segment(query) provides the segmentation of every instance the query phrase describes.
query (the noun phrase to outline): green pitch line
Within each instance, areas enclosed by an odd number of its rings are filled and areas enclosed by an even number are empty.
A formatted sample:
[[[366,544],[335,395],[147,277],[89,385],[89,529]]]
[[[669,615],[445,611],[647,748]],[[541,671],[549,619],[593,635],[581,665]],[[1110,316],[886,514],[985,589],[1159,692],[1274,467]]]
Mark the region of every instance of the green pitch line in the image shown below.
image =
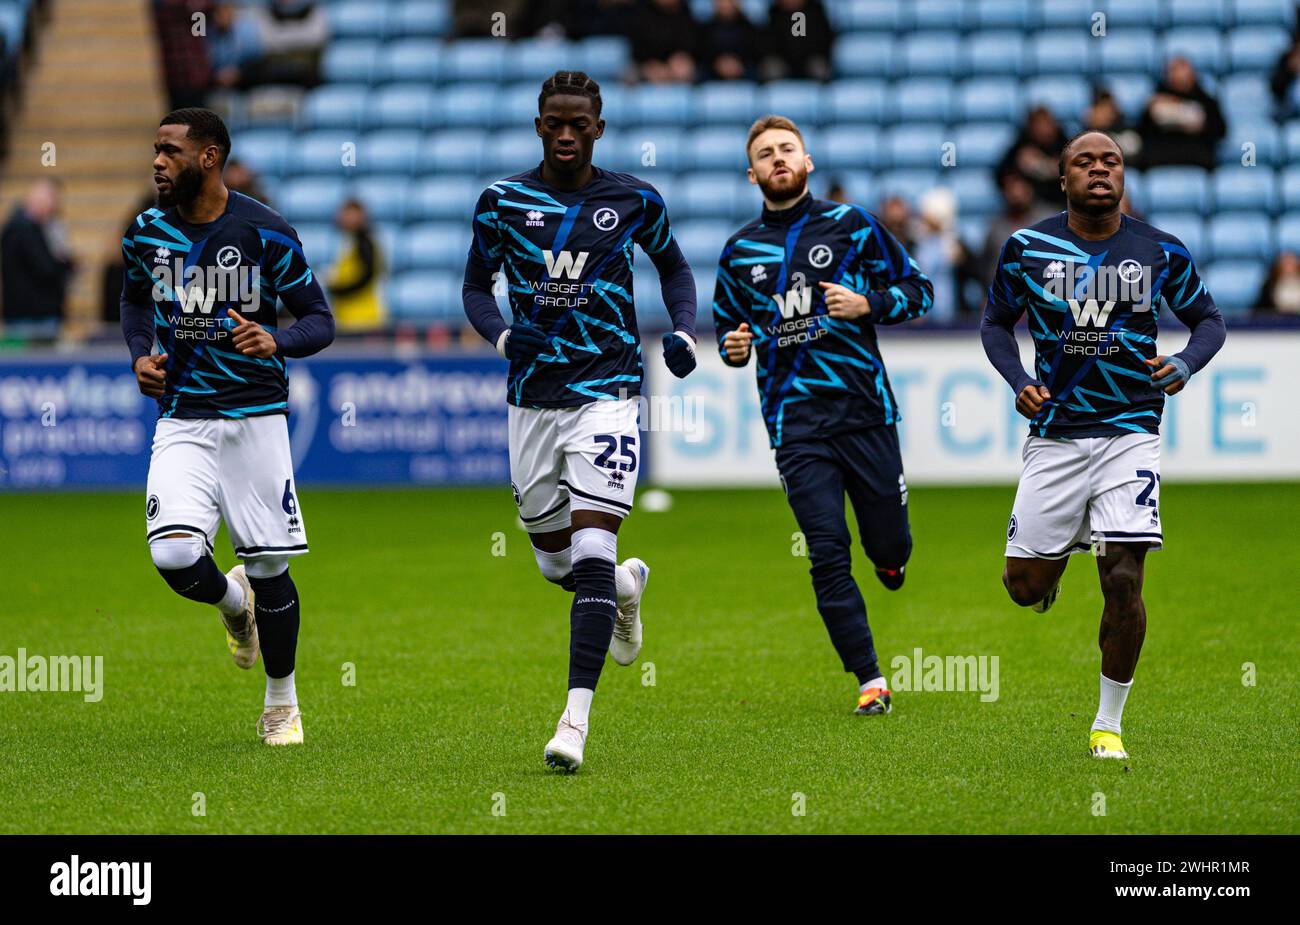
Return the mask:
[[[267,750],[254,735],[263,689],[262,668],[242,673],[231,664],[216,611],[176,598],[157,577],[143,541],[143,493],[0,497],[4,590],[0,613],[0,654],[103,656],[103,699],[91,704],[75,693],[0,693],[0,832],[1300,832],[1294,719],[1300,712],[1300,645],[1294,597],[1300,550],[1285,538],[1300,503],[1300,484],[1166,486],[1161,510],[1169,546],[1148,559],[1149,633],[1123,723],[1130,762],[1096,762],[1086,754],[1087,731],[1096,707],[1100,597],[1092,560],[1076,556],[1055,609],[1042,616],[1012,606],[998,581],[1012,488],[914,489],[910,495],[916,547],[904,590],[890,595],[875,583],[860,552],[855,560],[884,666],[899,654],[998,656],[998,698],[986,703],[974,692],[898,692],[889,718],[854,718],[855,685],[840,669],[815,610],[804,559],[791,555],[795,525],[778,491],[676,491],[670,513],[635,512],[624,528],[619,553],[644,557],[654,569],[643,607],[647,643],[636,666],[607,665],[596,699],[585,765],[573,778],[547,774],[541,756],[564,700],[569,598],[540,578],[507,491],[303,491],[312,554],[292,564],[304,607],[297,677],[308,744],[296,749]],[[223,536],[218,564],[234,564]]]

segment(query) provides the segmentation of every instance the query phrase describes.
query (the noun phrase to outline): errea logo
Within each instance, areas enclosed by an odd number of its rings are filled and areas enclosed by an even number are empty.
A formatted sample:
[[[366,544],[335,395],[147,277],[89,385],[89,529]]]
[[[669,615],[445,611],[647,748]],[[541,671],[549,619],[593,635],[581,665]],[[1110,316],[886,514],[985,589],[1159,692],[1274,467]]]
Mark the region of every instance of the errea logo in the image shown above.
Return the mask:
[[[1050,263],[1045,269],[1043,279],[1063,279],[1065,276],[1065,271],[1064,262],[1057,260]]]
[[[171,257],[171,252],[169,248],[164,245],[158,248],[155,253],[154,260],[155,263],[166,263]]]
[[[526,227],[544,227],[544,213],[537,210],[531,210],[526,213]]]
[[[751,282],[757,283],[765,280],[767,276],[765,267],[761,264],[754,264],[751,270]]]

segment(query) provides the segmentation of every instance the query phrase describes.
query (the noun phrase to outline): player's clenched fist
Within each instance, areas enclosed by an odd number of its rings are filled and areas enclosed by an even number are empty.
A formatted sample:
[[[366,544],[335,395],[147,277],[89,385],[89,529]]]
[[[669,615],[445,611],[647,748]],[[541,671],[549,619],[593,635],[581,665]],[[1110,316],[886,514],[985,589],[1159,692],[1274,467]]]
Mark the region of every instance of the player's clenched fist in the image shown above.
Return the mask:
[[[1016,409],[1019,413],[1027,418],[1032,419],[1041,411],[1044,405],[1051,397],[1049,390],[1043,385],[1036,383],[1031,383],[1022,390],[1016,400]]]
[[[723,347],[729,362],[735,365],[742,365],[748,360],[753,334],[748,323],[742,323],[738,328],[726,334],[723,341]]]
[[[167,353],[141,357],[135,362],[134,367],[138,386],[141,392],[148,397],[157,399],[162,397],[165,387]]]
[[[823,281],[818,284],[823,288],[828,314],[835,319],[851,320],[864,317],[870,314],[870,307],[866,296],[838,284]]]
[[[1190,369],[1186,361],[1179,357],[1162,355],[1142,361],[1152,369],[1151,382],[1153,387],[1161,390],[1168,395],[1174,395],[1185,387],[1187,380],[1190,376]]]
[[[244,355],[263,358],[269,357],[276,352],[276,343],[272,334],[260,325],[244,318],[232,308],[226,314],[237,323],[232,332],[235,348]]]

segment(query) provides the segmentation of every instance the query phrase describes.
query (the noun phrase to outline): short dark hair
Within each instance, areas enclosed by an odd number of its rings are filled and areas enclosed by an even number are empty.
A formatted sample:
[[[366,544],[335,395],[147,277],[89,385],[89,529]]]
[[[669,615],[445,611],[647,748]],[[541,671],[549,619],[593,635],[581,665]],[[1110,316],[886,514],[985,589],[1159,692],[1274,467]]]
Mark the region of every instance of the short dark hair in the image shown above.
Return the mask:
[[[1058,170],[1059,176],[1063,177],[1065,173],[1065,165],[1070,150],[1077,140],[1087,135],[1094,134],[1100,134],[1110,139],[1119,148],[1119,144],[1110,132],[1100,129],[1084,129],[1069,138],[1061,150],[1058,160]],[[1121,158],[1124,156],[1121,147]]]
[[[583,71],[558,71],[543,82],[538,101],[539,115],[547,99],[556,95],[569,95],[584,96],[592,100],[592,104],[596,117],[601,117],[602,101],[599,84]]]
[[[216,145],[221,151],[221,167],[225,165],[231,150],[231,139],[226,125],[216,112],[205,108],[192,107],[174,110],[163,117],[158,125],[187,125],[187,137],[195,140],[204,145]]]

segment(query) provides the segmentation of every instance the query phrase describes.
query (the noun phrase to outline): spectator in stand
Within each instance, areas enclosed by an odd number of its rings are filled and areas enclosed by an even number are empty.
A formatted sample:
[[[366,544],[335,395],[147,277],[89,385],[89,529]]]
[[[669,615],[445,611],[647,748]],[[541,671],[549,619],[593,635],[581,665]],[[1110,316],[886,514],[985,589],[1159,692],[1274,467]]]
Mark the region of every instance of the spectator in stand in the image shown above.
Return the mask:
[[[1277,108],[1276,115],[1280,121],[1300,115],[1300,30],[1292,36],[1290,45],[1279,58],[1270,76],[1270,84]]]
[[[529,6],[523,34],[577,39],[601,35],[628,35],[632,33],[631,19],[635,13],[636,0],[538,0]]]
[[[980,276],[984,286],[991,284],[1003,246],[1009,237],[1017,230],[1034,225],[1050,216],[1055,210],[1035,198],[1033,187],[1023,175],[1014,170],[1008,170],[999,176],[999,187],[1004,204],[1002,212],[991,219],[982,247],[979,263]]]
[[[881,200],[877,213],[879,218],[892,235],[910,251],[915,247],[915,236],[913,228],[913,219],[909,205],[903,197],[896,195],[890,195]]]
[[[828,184],[824,198],[829,201],[841,204],[852,202],[842,181],[837,178],[832,178]]]
[[[271,204],[268,195],[255,171],[245,162],[231,155],[228,159],[223,177],[227,189],[241,193],[267,205]]]
[[[1194,67],[1185,57],[1174,57],[1168,63],[1165,76],[1148,103],[1138,127],[1143,142],[1142,161],[1144,168],[1167,165],[1188,165],[1213,170],[1216,163],[1216,147],[1226,134],[1226,127],[1218,101],[1201,87]]]
[[[635,20],[634,32],[631,37],[632,53],[640,79],[650,83],[687,83],[695,81],[698,26],[685,0],[648,0]]]
[[[702,59],[707,79],[724,80],[752,80],[756,78],[759,34],[757,29],[746,17],[737,0],[714,0],[713,15],[704,32]]]
[[[314,0],[271,0],[270,5],[249,7],[246,14],[256,25],[259,43],[264,54],[245,81],[258,84],[291,84],[310,88],[318,84],[320,59],[329,38],[329,26],[327,14]]]
[[[978,269],[972,256],[956,232],[958,204],[954,192],[946,187],[938,187],[924,194],[919,202],[916,243],[909,253],[931,280],[934,288],[932,308],[923,321],[929,323],[950,324],[971,313],[975,308],[966,298],[967,282],[972,281],[976,297],[983,301]]]
[[[238,89],[247,85],[246,78],[257,73],[257,66],[263,56],[260,31],[255,19],[234,3],[220,2],[214,7],[207,39],[213,86],[222,89]]]
[[[204,23],[211,9],[208,0],[154,0],[153,7],[156,34],[163,66],[163,74],[168,93],[170,109],[205,106],[207,102],[211,69],[208,57],[207,37],[195,33],[195,14],[202,14]]]
[[[65,294],[76,264],[67,244],[66,230],[59,218],[61,207],[61,189],[57,180],[42,177],[31,184],[21,205],[16,206],[0,234],[0,294],[3,300],[0,312],[8,332],[24,337],[53,340],[57,337],[62,318]]]
[[[1059,158],[1067,140],[1065,132],[1051,111],[1044,105],[1035,105],[1028,113],[1020,132],[996,168],[995,176],[999,178],[1009,171],[1017,171],[1031,184],[1036,199],[1048,205],[1062,207],[1066,204],[1064,194],[1060,187]]]
[[[773,0],[769,10],[769,20],[763,43],[765,55],[762,70],[763,79],[803,78],[826,81],[831,75],[831,56],[834,39],[834,33],[822,0]]]
[[[334,222],[344,235],[338,256],[330,271],[327,285],[330,295],[330,303],[340,332],[360,332],[376,330],[384,325],[387,316],[381,293],[382,261],[364,205],[358,199],[348,199],[338,208]]]
[[[504,17],[504,27],[508,36],[514,37],[520,34],[531,13],[531,0],[495,0],[491,4],[478,0],[452,0],[452,33],[456,38],[492,36],[498,15]]]
[[[1282,251],[1275,259],[1255,301],[1255,317],[1277,316],[1300,317],[1300,256],[1290,251]]]
[[[1094,87],[1092,102],[1083,114],[1082,127],[1087,130],[1094,130],[1108,134],[1120,148],[1126,162],[1137,162],[1142,148],[1142,139],[1135,129],[1127,123],[1122,110],[1115,98],[1109,91],[1101,87]]]

